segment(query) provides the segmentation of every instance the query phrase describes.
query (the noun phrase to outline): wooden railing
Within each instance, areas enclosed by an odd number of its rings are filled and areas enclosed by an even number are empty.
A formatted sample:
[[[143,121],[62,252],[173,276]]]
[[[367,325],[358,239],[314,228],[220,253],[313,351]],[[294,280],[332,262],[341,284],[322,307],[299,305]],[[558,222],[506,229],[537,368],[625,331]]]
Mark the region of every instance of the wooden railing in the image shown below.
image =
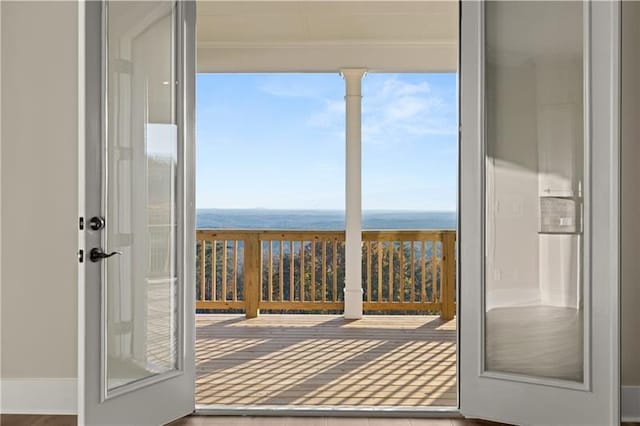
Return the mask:
[[[260,309],[272,311],[335,311],[344,309],[344,231],[210,230],[197,230],[197,309],[228,310],[244,310],[248,318],[257,316]],[[363,276],[364,310],[381,312],[394,311],[439,312],[443,319],[452,319],[455,314],[455,231],[408,230],[396,231],[363,231]]]

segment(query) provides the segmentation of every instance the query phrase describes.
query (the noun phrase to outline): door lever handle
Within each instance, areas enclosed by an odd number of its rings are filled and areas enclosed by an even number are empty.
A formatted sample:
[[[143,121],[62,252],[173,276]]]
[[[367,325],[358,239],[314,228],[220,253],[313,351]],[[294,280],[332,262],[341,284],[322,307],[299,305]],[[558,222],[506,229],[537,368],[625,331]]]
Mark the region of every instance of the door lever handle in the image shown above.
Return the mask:
[[[122,255],[122,251],[114,251],[110,253],[106,253],[100,248],[94,248],[90,251],[90,255],[89,257],[92,262],[97,262],[103,259],[106,259],[111,257],[115,255]]]

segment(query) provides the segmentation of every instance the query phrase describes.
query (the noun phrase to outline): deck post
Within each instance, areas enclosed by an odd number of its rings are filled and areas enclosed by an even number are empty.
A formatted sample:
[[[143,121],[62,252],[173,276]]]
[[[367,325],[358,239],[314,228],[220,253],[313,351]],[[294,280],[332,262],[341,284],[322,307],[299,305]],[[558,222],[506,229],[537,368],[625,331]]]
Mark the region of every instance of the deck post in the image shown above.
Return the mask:
[[[346,121],[346,176],[345,187],[346,204],[345,261],[344,318],[349,319],[362,319],[363,311],[362,264],[362,230],[361,217],[362,213],[361,192],[361,104],[362,100],[361,87],[362,79],[367,70],[359,68],[341,70],[341,74],[345,81]]]
[[[255,318],[259,315],[259,309],[261,278],[261,258],[260,260],[261,244],[258,234],[250,234],[244,240],[244,260],[243,283],[246,319]]]
[[[452,232],[444,232],[442,242],[442,258],[441,279],[441,318],[446,321],[452,320],[455,315],[455,299],[456,275],[455,244],[456,234]]]

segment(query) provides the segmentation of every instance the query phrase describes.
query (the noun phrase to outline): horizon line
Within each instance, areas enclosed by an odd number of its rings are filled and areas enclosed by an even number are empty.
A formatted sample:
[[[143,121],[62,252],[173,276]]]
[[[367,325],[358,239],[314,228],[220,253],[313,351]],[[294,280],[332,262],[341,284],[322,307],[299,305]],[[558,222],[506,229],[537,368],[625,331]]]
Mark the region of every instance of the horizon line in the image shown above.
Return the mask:
[[[345,212],[345,209],[321,209],[299,208],[263,208],[259,207],[251,208],[223,207],[196,207],[196,210],[231,210],[254,211],[284,211],[315,212]],[[424,213],[424,212],[437,213],[456,213],[458,209],[449,210],[433,209],[435,210],[403,209],[363,209],[362,212],[380,212],[378,213],[391,212]]]

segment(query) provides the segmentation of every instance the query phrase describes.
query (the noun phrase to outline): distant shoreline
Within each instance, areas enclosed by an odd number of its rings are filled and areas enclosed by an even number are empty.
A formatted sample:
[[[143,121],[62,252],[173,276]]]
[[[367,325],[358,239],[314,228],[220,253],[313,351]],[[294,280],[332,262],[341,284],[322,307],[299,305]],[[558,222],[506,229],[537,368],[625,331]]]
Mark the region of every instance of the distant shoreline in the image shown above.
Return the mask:
[[[336,210],[253,209],[197,209],[197,218],[196,228],[201,229],[209,228],[220,229],[294,229],[331,230],[344,229],[344,211]],[[368,210],[363,212],[363,229],[456,229],[457,215],[455,211],[423,211],[401,210]]]

